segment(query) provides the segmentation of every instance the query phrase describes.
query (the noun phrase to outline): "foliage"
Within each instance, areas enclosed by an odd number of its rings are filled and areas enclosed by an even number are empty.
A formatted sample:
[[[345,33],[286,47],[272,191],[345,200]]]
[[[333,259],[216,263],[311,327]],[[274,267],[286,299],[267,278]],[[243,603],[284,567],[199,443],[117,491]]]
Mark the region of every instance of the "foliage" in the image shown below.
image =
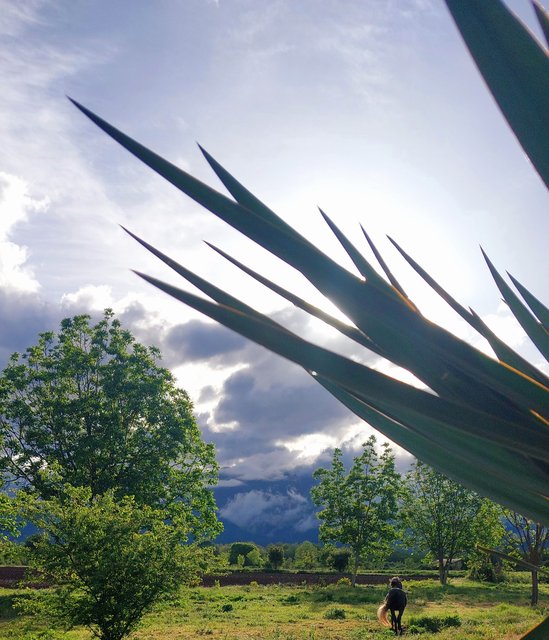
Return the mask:
[[[495,554],[488,554],[478,548],[480,546],[493,549],[498,548],[502,543],[505,533],[505,529],[501,515],[501,509],[495,504],[488,500],[483,500],[479,511],[473,525],[472,537],[476,546],[467,553],[467,564],[469,571],[469,576],[473,579],[490,582],[502,582],[505,578],[504,565],[501,559]]]
[[[246,554],[244,566],[261,567],[264,563],[263,558],[258,548],[256,547]]]
[[[163,510],[140,504],[132,497],[115,498],[113,490],[93,497],[90,487],[73,487],[66,485],[62,496],[45,500],[32,495],[20,494],[19,499],[20,512],[47,534],[36,542],[32,557],[36,567],[52,577],[57,586],[51,597],[26,600],[21,603],[25,609],[38,609],[65,626],[85,625],[102,640],[119,640],[134,630],[143,615],[163,596],[176,593],[182,582],[192,583],[200,570],[204,570],[205,551],[196,546],[185,546],[188,531],[185,517],[167,522]]]
[[[336,582],[336,586],[341,587],[347,587],[352,586],[352,583],[350,579],[346,577],[342,577]]]
[[[270,545],[267,550],[268,554],[268,561],[271,567],[276,570],[280,568],[284,561],[284,548],[279,545]]]
[[[343,609],[334,607],[329,609],[325,612],[324,617],[327,619],[345,619],[346,615],[345,610]]]
[[[448,478],[418,460],[407,476],[406,490],[401,515],[403,523],[411,540],[421,549],[429,552],[438,563],[440,583],[445,585],[452,562],[461,553],[465,552],[474,545],[474,535],[478,528],[478,518],[483,502],[480,496]]]
[[[549,551],[549,528],[540,525],[517,513],[505,510],[504,516],[509,526],[505,536],[507,545],[523,560],[536,567],[541,566],[545,558]],[[531,571],[531,582],[532,586],[531,597],[531,605],[537,605],[539,600],[538,571],[532,568]]]
[[[410,618],[410,622],[409,633],[423,633],[427,632],[434,633],[438,632],[446,628],[455,627],[461,627],[461,621],[459,616],[455,615],[442,617],[430,616],[414,616]]]
[[[355,583],[357,571],[364,557],[381,559],[390,552],[390,543],[395,539],[395,529],[391,521],[395,519],[397,514],[397,497],[399,489],[400,477],[394,468],[394,454],[386,443],[382,445],[380,456],[376,450],[376,438],[372,435],[362,446],[362,453],[354,459],[351,468],[347,474],[343,465],[341,449],[335,449],[330,469],[317,469],[313,475],[320,483],[310,491],[313,501],[322,508],[317,515],[320,521],[319,536],[322,541],[344,543],[351,548],[353,555],[353,584]]]
[[[317,567],[319,562],[319,550],[316,544],[309,541],[304,541],[296,547],[294,558],[294,567],[297,569],[313,569]]]
[[[231,545],[229,553],[229,565],[239,565],[239,556],[242,556],[243,558],[242,566],[244,566],[246,561],[246,556],[251,552],[258,549],[254,543],[242,542],[236,542]]]
[[[176,387],[172,373],[156,364],[160,356],[157,349],[139,344],[129,331],[125,331],[109,309],[98,324],[92,325],[89,316],[77,316],[63,320],[58,335],[52,332],[42,333],[37,344],[27,349],[23,355],[14,354],[0,377],[0,464],[5,474],[23,483],[38,496],[46,498],[56,495],[66,483],[89,488],[93,497],[112,490],[116,496],[132,495],[138,503],[175,509],[181,515],[184,511],[190,529],[199,537],[212,537],[221,530],[215,515],[215,502],[209,486],[217,481],[217,467],[213,446],[203,442],[193,415],[192,403],[184,391]]]
[[[333,569],[338,572],[343,572],[347,570],[351,557],[351,551],[348,549],[338,549],[330,556],[330,564]]]

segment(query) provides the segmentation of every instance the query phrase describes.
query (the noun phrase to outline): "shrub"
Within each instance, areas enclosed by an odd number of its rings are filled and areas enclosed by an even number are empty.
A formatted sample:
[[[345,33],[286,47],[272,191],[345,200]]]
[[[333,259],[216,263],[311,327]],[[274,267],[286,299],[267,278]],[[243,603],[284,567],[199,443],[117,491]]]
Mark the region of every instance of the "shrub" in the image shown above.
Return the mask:
[[[340,608],[330,608],[325,612],[324,617],[327,619],[344,619],[346,616],[345,610]]]
[[[284,561],[284,547],[277,545],[273,545],[268,548],[268,559],[269,563],[274,570],[279,569],[282,565]]]
[[[233,605],[229,603],[227,603],[222,605],[221,610],[223,612],[228,612],[233,611]]]
[[[336,581],[336,586],[343,587],[348,587],[352,586],[352,583],[350,579],[346,577],[343,577]]]
[[[422,633],[428,632],[433,633],[438,632],[445,628],[461,626],[461,621],[458,615],[451,616],[442,617],[430,616],[422,616],[412,617],[410,621],[409,632]]]
[[[333,553],[330,557],[330,564],[333,569],[338,572],[342,572],[346,570],[349,564],[351,556],[351,551],[347,549],[341,549]]]
[[[234,565],[240,565],[239,556],[244,556],[244,561],[242,561],[242,566],[248,553],[258,548],[252,543],[242,542],[236,542],[231,545],[229,553],[229,564]]]

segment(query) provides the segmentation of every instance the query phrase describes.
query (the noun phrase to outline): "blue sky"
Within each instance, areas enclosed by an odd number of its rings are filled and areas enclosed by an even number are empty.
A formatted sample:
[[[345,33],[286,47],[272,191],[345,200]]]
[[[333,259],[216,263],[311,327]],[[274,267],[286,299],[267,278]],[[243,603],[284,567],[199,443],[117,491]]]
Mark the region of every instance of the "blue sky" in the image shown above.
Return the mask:
[[[476,338],[411,274],[384,237],[390,234],[464,304],[473,306],[501,336],[522,349],[523,335],[504,309],[479,251],[481,244],[500,271],[508,270],[543,299],[547,280],[548,195],[488,93],[441,0],[162,0],[150,1],[0,0],[0,323],[0,360],[34,342],[39,331],[55,328],[62,317],[112,306],[141,340],[161,347],[166,362],[193,398],[205,438],[217,443],[223,485],[235,490],[222,506],[224,517],[236,524],[249,522],[249,514],[281,504],[302,530],[312,521],[303,496],[288,479],[307,476],[329,457],[332,446],[343,445],[352,453],[370,432],[297,368],[209,322],[141,282],[129,271],[132,267],[175,282],[172,275],[119,229],[122,224],[219,286],[280,319],[306,337],[399,376],[392,366],[360,353],[221,261],[202,241],[208,240],[309,300],[325,304],[302,279],[162,181],[90,124],[64,97],[70,95],[136,139],[213,186],[218,186],[194,142],[198,141],[262,200],[329,254],[348,264],[315,209],[319,205],[359,244],[362,222],[423,312],[476,344]],[[511,0],[507,3],[539,35],[530,2]],[[537,364],[539,355],[525,351]]]

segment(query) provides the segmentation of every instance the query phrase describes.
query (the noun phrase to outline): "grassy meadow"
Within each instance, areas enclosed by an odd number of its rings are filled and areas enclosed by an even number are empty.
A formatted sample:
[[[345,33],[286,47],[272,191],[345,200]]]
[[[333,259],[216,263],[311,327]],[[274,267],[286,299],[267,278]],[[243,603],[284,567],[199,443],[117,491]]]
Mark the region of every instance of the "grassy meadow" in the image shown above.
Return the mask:
[[[346,586],[264,586],[253,584],[246,586],[182,589],[178,597],[162,604],[144,618],[142,625],[132,637],[136,640],[166,640],[171,639],[204,640],[208,638],[215,640],[373,640],[394,637],[391,631],[380,626],[376,619],[376,609],[386,593],[385,586],[361,586],[353,588]],[[529,607],[529,586],[526,581],[489,585],[472,582],[465,579],[456,579],[444,588],[434,581],[407,582],[405,586],[409,597],[409,605],[403,618],[408,637],[445,640],[514,640],[549,613],[549,585],[540,585],[540,607]],[[20,615],[12,607],[15,598],[28,591],[0,589],[0,640],[91,640],[91,634],[82,628],[65,632],[50,630],[49,625],[37,615]],[[437,619],[460,625],[446,627],[437,632],[426,631],[426,626],[436,623]]]

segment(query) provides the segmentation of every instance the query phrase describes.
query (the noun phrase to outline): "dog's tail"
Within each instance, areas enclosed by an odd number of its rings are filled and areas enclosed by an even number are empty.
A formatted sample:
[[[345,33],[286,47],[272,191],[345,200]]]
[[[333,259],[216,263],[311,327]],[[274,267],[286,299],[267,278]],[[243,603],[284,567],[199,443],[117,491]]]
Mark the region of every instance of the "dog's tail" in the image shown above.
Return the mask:
[[[381,625],[385,626],[386,627],[390,627],[391,625],[387,617],[388,606],[384,603],[384,604],[380,605],[377,611],[377,618]]]

